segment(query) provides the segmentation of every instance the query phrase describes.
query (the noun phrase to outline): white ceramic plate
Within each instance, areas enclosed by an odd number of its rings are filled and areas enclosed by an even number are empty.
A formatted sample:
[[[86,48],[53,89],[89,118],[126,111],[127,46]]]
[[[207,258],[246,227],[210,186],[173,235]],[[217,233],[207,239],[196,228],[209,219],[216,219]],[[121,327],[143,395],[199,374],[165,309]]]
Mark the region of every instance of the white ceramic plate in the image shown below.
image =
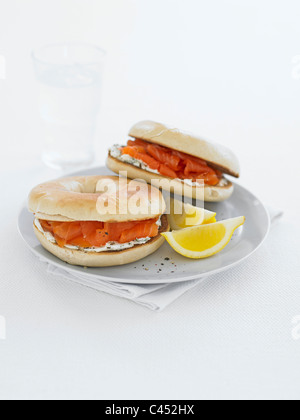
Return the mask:
[[[221,203],[206,203],[206,209],[217,212],[218,220],[241,216],[246,216],[246,224],[237,230],[228,246],[219,254],[204,260],[189,260],[179,255],[166,243],[153,255],[135,263],[119,267],[101,268],[86,268],[71,266],[61,261],[44,249],[36,238],[33,229],[33,215],[24,207],[21,211],[18,222],[20,233],[25,242],[34,254],[54,265],[74,273],[81,273],[92,278],[117,282],[136,284],[153,284],[172,283],[193,280],[227,270],[249,257],[263,242],[267,236],[270,228],[270,217],[265,207],[254,195],[239,185],[235,183],[235,192],[229,200]],[[70,175],[108,175],[112,174],[107,168],[99,167]]]

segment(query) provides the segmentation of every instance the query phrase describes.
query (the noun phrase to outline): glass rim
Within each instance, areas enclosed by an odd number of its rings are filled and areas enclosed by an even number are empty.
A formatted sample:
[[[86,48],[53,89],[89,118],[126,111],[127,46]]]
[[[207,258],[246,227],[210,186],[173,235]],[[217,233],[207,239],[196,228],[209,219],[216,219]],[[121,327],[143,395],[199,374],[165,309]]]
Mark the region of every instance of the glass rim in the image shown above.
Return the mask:
[[[96,51],[100,52],[102,55],[101,59],[102,58],[106,56],[107,52],[102,48],[94,44],[92,44],[85,42],[67,42],[63,43],[59,43],[47,44],[43,46],[38,47],[32,50],[31,54],[32,60],[45,65],[52,66],[59,66],[63,64],[56,63],[52,63],[46,60],[44,60],[38,57],[39,50],[40,51],[45,50],[50,48],[59,47],[88,47],[93,49]],[[83,64],[90,65],[95,65],[101,63],[101,62],[100,58],[98,61],[94,60],[88,61]]]

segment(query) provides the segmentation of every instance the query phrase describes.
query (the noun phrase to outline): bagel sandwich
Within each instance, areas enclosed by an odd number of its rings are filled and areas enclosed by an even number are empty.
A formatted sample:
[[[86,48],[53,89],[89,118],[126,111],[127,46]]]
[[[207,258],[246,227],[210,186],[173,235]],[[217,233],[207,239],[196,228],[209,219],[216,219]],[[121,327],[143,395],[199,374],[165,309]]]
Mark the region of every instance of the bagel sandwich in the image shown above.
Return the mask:
[[[161,233],[169,231],[169,225],[167,217],[164,213],[166,209],[164,198],[159,190],[150,186],[146,183],[122,179],[114,176],[89,176],[81,177],[64,178],[39,185],[32,190],[29,196],[28,205],[29,211],[34,214],[34,231],[37,238],[45,249],[63,261],[72,265],[88,267],[102,267],[117,266],[132,263],[144,258],[158,250],[164,242]]]
[[[142,179],[165,190],[163,180],[172,180],[173,189],[175,194],[182,195],[184,186],[184,195],[189,198],[197,199],[199,188],[204,189],[204,201],[211,202],[219,202],[228,199],[234,191],[234,185],[224,175],[228,175],[238,178],[240,174],[240,166],[237,158],[228,148],[205,140],[177,129],[170,128],[162,124],[150,121],[144,121],[133,126],[129,133],[130,139],[126,146],[116,145],[111,148],[107,160],[107,167],[115,173],[126,172],[128,177],[132,179]]]

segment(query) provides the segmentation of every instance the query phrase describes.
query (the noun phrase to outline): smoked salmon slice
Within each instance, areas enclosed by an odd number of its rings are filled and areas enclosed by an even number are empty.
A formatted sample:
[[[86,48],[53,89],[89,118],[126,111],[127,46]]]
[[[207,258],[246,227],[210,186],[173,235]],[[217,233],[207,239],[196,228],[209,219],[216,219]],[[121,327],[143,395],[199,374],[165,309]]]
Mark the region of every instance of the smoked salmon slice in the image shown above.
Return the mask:
[[[91,246],[90,242],[89,242],[86,240],[81,236],[75,238],[70,241],[70,245],[79,247],[84,248],[89,248]]]
[[[133,241],[137,239],[149,237],[151,238],[157,236],[159,232],[159,228],[157,224],[157,218],[146,221],[112,223],[92,222],[53,222],[40,220],[41,225],[45,231],[53,234],[56,240],[57,244],[61,247],[68,245],[78,246],[82,248],[103,247],[109,242],[117,242],[122,244]]]
[[[146,150],[146,148],[149,144],[148,142],[141,140],[137,139],[133,141],[131,140],[129,140],[127,144],[129,145],[127,146],[141,146],[145,148]]]
[[[86,239],[95,232],[97,231],[95,230],[103,230],[104,228],[104,223],[100,222],[81,222],[81,230],[82,236]]]
[[[52,233],[53,231],[51,224],[47,221],[43,220],[40,220],[40,223],[43,229],[48,231]]]
[[[160,163],[152,157],[143,152],[143,154],[139,153],[138,155],[138,159],[141,160],[148,165],[151,169],[158,170],[160,169]]]
[[[105,224],[105,227],[110,241],[114,241],[118,242],[123,232],[131,229],[135,227],[137,223],[135,222],[124,222],[120,223],[109,223]]]
[[[77,237],[81,234],[81,227],[80,223],[73,222],[67,223],[68,222],[64,223],[61,223],[57,224],[53,227],[53,231],[55,235],[61,238],[66,240],[67,242]]]
[[[159,162],[149,155],[147,153],[145,148],[140,146],[128,146],[124,148],[123,147],[122,154],[128,155],[136,159],[140,160],[148,165],[151,169],[158,170],[160,166]]]
[[[138,153],[139,153],[136,147],[129,146],[122,148],[122,153],[123,155],[127,155],[133,157],[133,158],[137,158]]]
[[[223,174],[219,171],[209,166],[207,162],[199,158],[158,145],[137,139],[135,140],[129,140],[126,147],[121,149],[123,155],[126,154],[142,162],[150,168],[157,171],[162,175],[174,179],[189,179],[194,181],[201,180],[208,185],[217,185],[222,178]]]
[[[159,228],[158,228],[157,224],[150,221],[145,223],[140,223],[134,227],[123,232],[122,232],[121,236],[119,240],[120,243],[127,243],[135,240],[139,238],[141,238],[154,237],[158,235]]]
[[[153,145],[149,145],[147,148],[148,153],[155,159],[161,163],[166,165],[171,169],[177,172],[180,168],[180,159],[179,157],[174,155],[169,151],[166,149],[159,146]]]
[[[177,175],[175,171],[170,168],[166,165],[165,164],[161,164],[160,166],[160,170],[159,170],[162,175],[172,178],[177,178]]]
[[[132,157],[136,157],[137,159],[137,155],[142,154],[146,154],[146,149],[144,147],[138,146],[128,146],[123,149],[123,154],[126,154]]]
[[[186,166],[185,167],[184,173],[187,175],[190,173],[199,173],[197,174],[203,173],[207,173],[212,171],[214,170],[210,169],[206,163],[202,161],[199,162],[191,159],[187,159],[185,162]]]

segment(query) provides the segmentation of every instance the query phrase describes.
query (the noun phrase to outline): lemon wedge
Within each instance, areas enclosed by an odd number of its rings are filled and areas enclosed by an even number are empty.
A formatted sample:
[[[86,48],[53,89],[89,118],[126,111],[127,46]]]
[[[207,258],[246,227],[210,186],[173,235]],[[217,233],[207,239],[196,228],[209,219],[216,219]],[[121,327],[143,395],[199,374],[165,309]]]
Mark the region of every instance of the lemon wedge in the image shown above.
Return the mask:
[[[187,203],[183,203],[180,201],[172,199],[170,205],[170,212],[169,219],[170,225],[172,230],[178,230],[183,229],[194,226],[205,224],[216,223],[216,213],[211,212],[202,208],[199,208]]]
[[[223,221],[210,224],[202,225],[162,234],[174,250],[185,257],[193,259],[200,259],[209,257],[218,253],[224,249],[230,241],[236,229],[245,223],[245,217],[238,217],[236,218],[230,219]]]

